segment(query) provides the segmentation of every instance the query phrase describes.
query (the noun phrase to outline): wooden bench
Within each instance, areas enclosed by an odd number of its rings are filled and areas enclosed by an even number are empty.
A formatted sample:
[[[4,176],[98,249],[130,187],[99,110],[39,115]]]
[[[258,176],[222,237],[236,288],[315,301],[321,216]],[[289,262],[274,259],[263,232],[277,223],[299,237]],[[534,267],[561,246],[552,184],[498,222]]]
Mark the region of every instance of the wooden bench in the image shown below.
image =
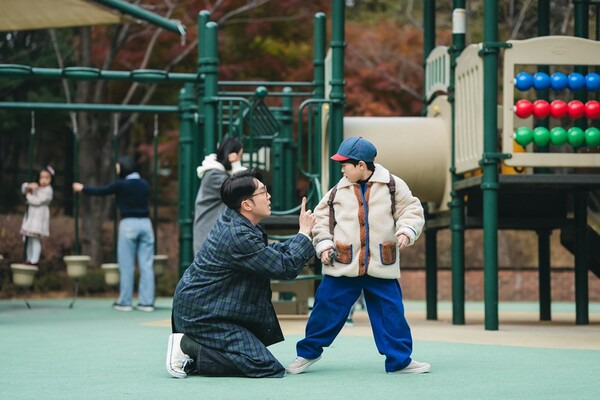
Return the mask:
[[[307,315],[309,311],[308,299],[314,295],[314,280],[322,280],[322,275],[310,274],[305,275],[299,275],[295,280],[271,280],[271,288],[273,293],[279,293],[278,297],[276,296],[272,302],[277,314],[288,314]],[[292,294],[293,296],[290,300],[282,299],[282,294]]]

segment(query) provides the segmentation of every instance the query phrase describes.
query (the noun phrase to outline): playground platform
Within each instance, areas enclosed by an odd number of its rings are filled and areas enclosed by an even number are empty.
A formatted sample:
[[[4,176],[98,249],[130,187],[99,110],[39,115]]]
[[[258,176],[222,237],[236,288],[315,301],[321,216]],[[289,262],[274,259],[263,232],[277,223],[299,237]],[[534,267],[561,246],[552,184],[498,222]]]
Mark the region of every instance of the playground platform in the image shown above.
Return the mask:
[[[590,325],[575,325],[575,303],[552,303],[552,322],[538,322],[538,303],[500,303],[500,331],[485,331],[483,325],[483,303],[475,302],[466,305],[466,326],[451,325],[451,304],[440,301],[437,321],[425,320],[425,302],[406,301],[407,316],[414,332],[414,359],[431,362],[432,373],[420,375],[388,375],[383,370],[383,357],[377,353],[371,334],[367,312],[356,311],[354,325],[345,327],[333,345],[325,351],[322,359],[303,374],[276,379],[212,378],[193,376],[183,380],[171,378],[164,369],[167,338],[170,332],[170,298],[160,298],[155,313],[112,311],[110,299],[85,299],[77,299],[73,309],[68,308],[71,299],[30,299],[31,309],[27,309],[23,300],[0,300],[0,399],[163,399],[180,398],[203,399],[456,399],[600,399],[600,303],[590,303]],[[280,316],[286,340],[269,348],[284,365],[295,357],[295,342],[302,337],[307,316]]]

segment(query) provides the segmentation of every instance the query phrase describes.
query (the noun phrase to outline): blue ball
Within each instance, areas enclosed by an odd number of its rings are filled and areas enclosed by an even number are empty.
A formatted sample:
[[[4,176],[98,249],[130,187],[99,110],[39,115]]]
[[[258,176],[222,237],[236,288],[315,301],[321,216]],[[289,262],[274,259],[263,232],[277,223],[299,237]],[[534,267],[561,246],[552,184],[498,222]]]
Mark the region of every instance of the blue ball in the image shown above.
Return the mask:
[[[596,91],[600,89],[600,74],[594,72],[590,72],[586,77],[586,84],[588,91]]]
[[[526,91],[530,89],[533,85],[533,78],[531,74],[524,72],[520,72],[514,79],[514,83],[516,88],[521,91]]]
[[[550,76],[547,74],[543,72],[537,72],[533,77],[533,85],[536,90],[544,90],[549,88],[551,83]]]
[[[564,73],[560,72],[556,72],[552,74],[551,79],[551,85],[552,89],[556,91],[560,91],[568,87],[568,79],[566,75]]]
[[[586,81],[583,75],[579,73],[575,72],[568,75],[568,86],[571,91],[577,91],[582,89],[586,85]]]

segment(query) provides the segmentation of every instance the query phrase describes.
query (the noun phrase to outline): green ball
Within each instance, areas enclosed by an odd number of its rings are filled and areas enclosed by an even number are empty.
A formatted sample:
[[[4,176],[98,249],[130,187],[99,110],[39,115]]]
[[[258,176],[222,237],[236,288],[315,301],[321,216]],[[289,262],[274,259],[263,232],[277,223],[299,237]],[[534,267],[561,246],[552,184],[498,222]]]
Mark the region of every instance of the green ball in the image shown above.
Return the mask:
[[[573,127],[568,130],[568,142],[571,146],[575,147],[579,147],[583,144],[585,140],[585,136],[584,132],[581,128],[577,127]]]
[[[560,127],[555,127],[551,130],[550,135],[550,140],[552,144],[553,145],[558,146],[565,145],[563,144],[567,143],[568,137],[567,131],[564,128]]]
[[[515,140],[518,144],[522,146],[526,146],[532,142],[533,138],[533,134],[532,130],[526,127],[520,127],[516,129],[514,136]]]
[[[589,127],[585,132],[585,137],[586,145],[589,147],[594,147],[600,145],[600,129],[599,129],[595,127]]]
[[[550,131],[545,127],[536,127],[533,131],[533,140],[535,144],[536,145],[541,147],[546,146],[547,146],[550,141]]]

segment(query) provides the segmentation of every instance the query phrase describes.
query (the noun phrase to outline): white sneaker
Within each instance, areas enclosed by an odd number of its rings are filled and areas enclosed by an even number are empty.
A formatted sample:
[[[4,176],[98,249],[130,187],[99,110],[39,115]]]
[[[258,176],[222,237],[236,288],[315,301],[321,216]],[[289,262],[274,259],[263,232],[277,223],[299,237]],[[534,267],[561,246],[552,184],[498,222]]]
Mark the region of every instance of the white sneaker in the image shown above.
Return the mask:
[[[137,305],[136,308],[137,310],[145,312],[152,312],[155,310],[154,306],[150,305]]]
[[[128,312],[133,310],[133,307],[130,305],[123,305],[116,303],[113,304],[113,309],[117,310],[118,311]]]
[[[431,368],[430,364],[423,362],[419,362],[413,359],[410,364],[406,367],[397,371],[389,372],[391,374],[414,374],[425,373],[429,372]]]
[[[292,363],[287,366],[286,370],[288,374],[299,374],[304,372],[308,367],[316,362],[321,358],[320,356],[314,359],[307,359],[298,356]]]
[[[186,368],[189,364],[193,363],[193,359],[182,352],[180,345],[183,334],[179,333],[169,335],[168,343],[168,347],[166,359],[166,368],[170,375],[176,378],[186,378],[187,376]]]

